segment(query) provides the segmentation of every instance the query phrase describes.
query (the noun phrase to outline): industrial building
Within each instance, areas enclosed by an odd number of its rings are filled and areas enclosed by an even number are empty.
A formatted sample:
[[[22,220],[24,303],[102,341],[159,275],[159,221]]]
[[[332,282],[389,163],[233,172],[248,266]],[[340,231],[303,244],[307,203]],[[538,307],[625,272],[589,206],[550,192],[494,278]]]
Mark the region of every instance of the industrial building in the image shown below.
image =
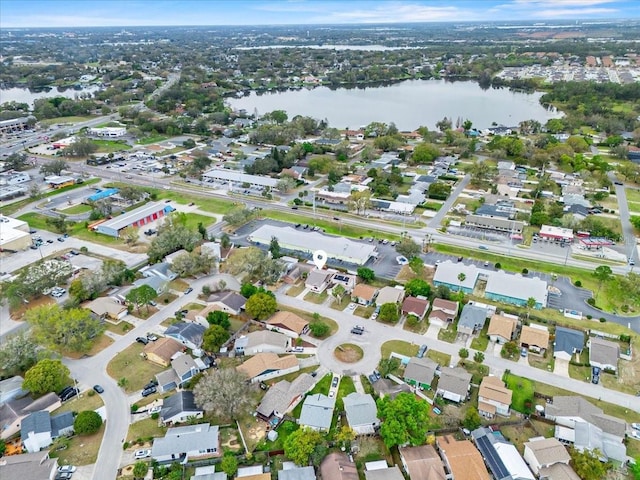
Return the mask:
[[[29,230],[29,226],[26,222],[12,218],[0,215],[0,251],[17,251],[24,250],[30,247],[33,242]]]
[[[118,238],[120,231],[130,226],[136,228],[141,227],[149,223],[157,220],[163,217],[167,214],[175,210],[172,206],[162,202],[151,202],[133,210],[98,224],[93,227],[96,232]]]
[[[240,171],[235,171],[223,169],[212,169],[202,175],[204,182],[217,182],[229,184],[242,189],[244,184],[253,187],[259,187],[263,188],[267,187],[271,188],[275,188],[278,180],[273,178],[247,174]]]

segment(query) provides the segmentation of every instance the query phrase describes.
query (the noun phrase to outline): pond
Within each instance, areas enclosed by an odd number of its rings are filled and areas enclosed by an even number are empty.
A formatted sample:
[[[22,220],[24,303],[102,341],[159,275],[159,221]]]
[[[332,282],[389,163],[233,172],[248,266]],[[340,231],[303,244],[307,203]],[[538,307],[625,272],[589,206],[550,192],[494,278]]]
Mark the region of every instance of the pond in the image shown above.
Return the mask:
[[[13,101],[21,103],[27,103],[32,109],[35,100],[42,98],[46,98],[63,97],[73,99],[85,94],[92,94],[101,88],[97,85],[91,85],[79,87],[46,87],[42,89],[32,90],[32,89],[16,87],[5,89],[0,89],[0,104]]]

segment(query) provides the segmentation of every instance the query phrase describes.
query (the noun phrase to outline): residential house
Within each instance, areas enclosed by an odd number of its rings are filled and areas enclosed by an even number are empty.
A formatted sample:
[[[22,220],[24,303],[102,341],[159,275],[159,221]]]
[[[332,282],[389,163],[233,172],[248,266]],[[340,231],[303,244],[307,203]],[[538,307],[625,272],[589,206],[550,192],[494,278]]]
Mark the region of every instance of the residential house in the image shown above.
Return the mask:
[[[51,392],[34,400],[30,395],[0,403],[0,425],[2,425],[0,432],[0,439],[5,439],[9,438],[20,431],[20,425],[24,417],[34,412],[44,410],[51,412],[60,407],[61,403],[59,397],[55,393]]]
[[[164,259],[166,263],[170,266],[172,266],[176,258],[177,258],[183,255],[189,255],[188,251],[184,249],[180,249],[170,254],[166,255]]]
[[[327,431],[330,429],[335,405],[335,398],[327,396],[323,394],[313,394],[306,397],[303,403],[302,409],[298,423],[302,426],[318,431]]]
[[[551,467],[558,464],[569,466],[571,458],[566,448],[558,439],[554,438],[535,437],[524,443],[524,457],[534,474],[544,478],[544,473]]]
[[[546,404],[545,415],[548,419],[556,422],[555,437],[563,442],[573,443],[574,447],[580,451],[587,450],[600,452],[603,460],[611,459],[624,462],[626,458],[626,447],[624,443],[627,425],[625,421],[603,413],[601,409],[593,405],[583,398],[578,396],[554,396],[552,404]]]
[[[305,281],[305,287],[311,292],[319,294],[324,292],[331,285],[334,271],[329,270],[319,269],[315,268],[309,272]]]
[[[164,464],[176,462],[186,464],[190,460],[213,457],[220,455],[220,447],[219,430],[218,426],[212,426],[208,423],[201,424],[169,428],[164,437],[155,438],[153,442],[151,456],[153,460],[159,463]]]
[[[400,303],[404,299],[405,293],[404,288],[400,286],[393,287],[389,286],[384,286],[378,293],[376,300],[376,305],[383,305],[387,303],[392,303],[396,304]]]
[[[515,479],[524,480],[535,480],[534,476],[527,466],[524,460],[520,455],[515,445],[507,441],[502,435],[500,431],[495,431],[487,427],[481,427],[471,432],[471,435],[478,449],[485,460],[494,480],[511,480]]]
[[[435,325],[444,328],[446,328],[455,321],[458,313],[459,306],[458,302],[448,300],[440,298],[435,298],[433,301],[432,308],[428,318],[431,325]]]
[[[178,353],[183,351],[185,347],[180,343],[172,338],[167,337],[163,337],[154,342],[150,342],[143,347],[143,352],[146,356],[147,360],[156,364],[166,367],[170,365],[172,358]]]
[[[356,464],[354,462],[350,461],[346,454],[341,452],[332,452],[323,459],[320,468],[320,476],[323,480],[327,479],[334,480],[359,480]]]
[[[478,411],[484,418],[493,418],[496,415],[510,416],[510,406],[513,392],[506,387],[504,382],[499,377],[491,376],[487,376],[482,379],[479,389],[478,404]]]
[[[585,340],[584,332],[563,327],[557,326],[555,331],[554,348],[553,357],[569,361],[572,359],[575,354],[580,354],[584,348]]]
[[[99,297],[84,305],[84,307],[90,310],[93,315],[102,320],[108,319],[108,320],[117,322],[123,319],[128,313],[127,307],[110,297]]]
[[[433,280],[433,284],[437,287],[442,285],[447,287],[453,291],[457,291],[461,290],[466,294],[472,293],[480,273],[480,269],[474,264],[467,265],[463,263],[453,263],[450,261],[446,261],[439,264],[436,269]]]
[[[271,472],[264,472],[264,468],[263,465],[250,465],[252,466],[239,467],[235,478],[245,480],[271,480]]]
[[[268,328],[275,330],[290,337],[295,338],[307,333],[309,330],[309,322],[292,312],[281,310],[277,312],[264,322]]]
[[[412,480],[446,480],[446,475],[442,461],[435,448],[431,445],[423,445],[419,446],[413,446],[399,447],[399,452],[404,471],[407,473]]]
[[[24,381],[23,377],[19,376],[14,376],[0,381],[0,405],[11,400],[25,396],[28,392],[28,390],[23,390],[22,387]]]
[[[358,304],[368,306],[373,304],[376,298],[378,291],[378,289],[372,286],[362,283],[355,286],[351,294],[352,300]]]
[[[402,315],[406,316],[411,315],[416,316],[419,320],[423,319],[429,309],[430,303],[426,298],[422,297],[416,297],[410,296],[405,298],[402,305]]]
[[[580,480],[580,478],[570,465],[562,463],[557,463],[549,467],[543,468],[540,471],[540,480]]]
[[[446,436],[436,437],[436,442],[447,471],[451,473],[454,480],[489,480],[490,477],[482,457],[480,453],[470,440],[464,440],[458,441],[451,435],[444,435]]]
[[[440,376],[436,393],[446,399],[454,402],[459,403],[465,400],[469,391],[472,374],[467,372],[464,368],[458,367],[454,368],[446,367],[442,367]]]
[[[284,334],[268,330],[260,330],[251,332],[236,339],[234,346],[236,354],[253,355],[264,352],[279,353],[286,353],[291,347],[291,337]]]
[[[549,331],[545,326],[534,324],[522,327],[520,338],[520,347],[539,354],[544,354],[549,346]]]
[[[377,418],[377,409],[375,401],[370,394],[362,394],[353,392],[343,398],[344,407],[348,424],[354,432],[359,435],[374,434],[379,426],[381,421]]]
[[[342,285],[347,293],[352,292],[356,285],[357,275],[350,274],[346,273],[336,273],[333,277],[333,281],[334,285]]]
[[[284,415],[295,407],[303,397],[315,384],[315,379],[307,373],[303,373],[290,382],[286,380],[282,380],[270,386],[256,410],[257,414],[263,419],[269,422],[275,418],[279,421]]]
[[[195,474],[190,476],[190,480],[228,480],[227,474],[223,472],[215,472],[215,465],[211,465],[213,466],[196,467]],[[270,478],[266,480],[270,480]]]
[[[194,396],[192,391],[188,390],[183,390],[172,395],[164,399],[159,416],[161,421],[164,425],[187,422],[193,419],[200,419],[203,415],[203,410],[196,405]]]
[[[422,358],[412,357],[406,365],[404,375],[404,381],[410,385],[422,389],[430,389],[438,364],[429,358]]]
[[[493,314],[488,327],[488,335],[491,341],[499,344],[503,344],[513,340],[515,336],[518,323],[517,317],[501,314]]]
[[[200,245],[200,249],[201,253],[206,253],[216,259],[220,262],[224,261],[226,259],[223,254],[220,243],[214,242],[206,242]]]
[[[190,349],[197,349],[202,345],[203,335],[206,330],[204,326],[196,323],[178,322],[168,327],[164,334],[167,337],[172,338],[183,344],[185,346]]]
[[[401,383],[399,384],[394,381],[383,378],[374,383],[373,386],[374,391],[378,396],[382,398],[387,396],[391,399],[394,399],[398,394],[412,391],[412,387],[411,387],[406,383]]]
[[[278,480],[316,480],[315,470],[313,466],[307,466],[301,467],[297,466],[291,462],[284,462],[283,469],[278,471]]]
[[[160,278],[166,282],[170,282],[178,277],[176,273],[172,272],[170,269],[170,263],[166,262],[162,262],[156,264],[150,265],[142,268],[140,272],[144,278],[156,277]]]
[[[384,459],[380,461],[368,462],[365,465],[365,480],[404,480],[404,477],[396,464],[391,467],[389,467]]]
[[[238,293],[228,290],[212,293],[207,299],[208,304],[218,307],[218,310],[234,315],[239,315],[244,309],[247,299]]]
[[[487,309],[476,305],[467,304],[463,307],[457,327],[457,331],[462,334],[473,335],[479,332],[483,328],[487,318],[488,311]]]
[[[299,363],[296,355],[287,355],[280,357],[274,353],[258,353],[244,362],[235,369],[244,373],[253,382],[258,382],[285,375],[299,370]]]
[[[37,452],[51,445],[55,439],[61,436],[68,436],[73,434],[74,417],[72,412],[66,412],[52,417],[49,411],[44,410],[31,413],[22,419],[21,428],[21,440],[26,450],[31,453]]]
[[[590,337],[588,341],[589,347],[589,361],[590,365],[614,371],[617,371],[618,359],[620,355],[620,349],[617,343],[597,337]]]
[[[177,387],[181,387],[183,385],[196,375],[200,370],[193,357],[184,353],[179,355],[178,355],[171,361],[171,365],[178,379]]]
[[[28,453],[17,455],[4,456],[0,462],[0,478],[7,479],[52,480],[56,475],[58,466],[58,462],[57,458],[49,458],[49,451],[41,451],[43,452]]]

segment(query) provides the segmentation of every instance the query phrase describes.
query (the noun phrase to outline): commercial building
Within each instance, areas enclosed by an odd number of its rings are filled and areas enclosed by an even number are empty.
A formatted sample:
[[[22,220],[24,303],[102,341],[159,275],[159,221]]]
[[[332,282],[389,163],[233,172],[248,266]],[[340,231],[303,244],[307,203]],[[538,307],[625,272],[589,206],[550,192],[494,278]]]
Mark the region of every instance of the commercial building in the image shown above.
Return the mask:
[[[13,172],[7,173],[0,174],[0,185],[17,185],[23,183],[30,182],[31,178],[29,174],[25,172]]]
[[[99,127],[95,128],[89,128],[86,132],[90,135],[99,137],[112,138],[122,137],[122,136],[126,135],[126,127]]]
[[[472,214],[466,215],[465,224],[468,226],[472,226],[484,229],[505,232],[510,232],[513,234],[522,234],[524,227],[524,222],[517,221],[501,217],[492,217]]]
[[[433,282],[436,287],[442,285],[447,287],[453,291],[457,291],[461,290],[467,294],[472,293],[478,278],[481,272],[474,264],[467,265],[462,263],[453,263],[448,261],[439,264],[435,272]]]
[[[27,117],[22,117],[0,121],[0,134],[12,133],[19,132],[30,129],[36,122],[36,118],[32,116]]]
[[[310,255],[320,247],[326,252],[329,259],[357,265],[364,265],[373,257],[377,256],[376,246],[370,243],[356,242],[345,238],[326,235],[318,232],[303,230],[298,230],[292,227],[279,227],[271,225],[262,225],[249,236],[247,240],[260,244],[269,245],[273,237],[277,238],[281,248],[288,251],[305,253]]]
[[[0,215],[0,251],[17,251],[24,250],[30,247],[33,242],[29,230],[29,226],[26,222],[6,216]]]
[[[140,207],[96,225],[94,229],[96,232],[117,238],[122,230],[128,227],[141,227],[151,222],[158,220],[175,210],[172,206],[162,202],[151,202]]]
[[[242,188],[246,185],[262,188],[268,187],[272,189],[276,187],[278,180],[273,178],[247,174],[243,172],[224,169],[212,169],[202,175],[204,182],[217,182],[227,184],[233,187]]]
[[[77,180],[73,177],[67,176],[63,176],[53,175],[51,176],[47,176],[44,180],[51,188],[56,189],[60,189],[69,186],[75,185]]]
[[[488,276],[485,292],[485,298],[495,301],[523,306],[527,306],[528,298],[535,298],[535,303],[534,308],[539,309],[546,307],[548,295],[547,288],[547,282],[536,277],[528,278],[518,274],[509,274],[499,271],[497,272],[491,272]]]
[[[571,229],[552,226],[546,225],[542,225],[539,234],[540,237],[549,239],[554,240],[559,240],[568,241],[572,242],[574,238],[573,230]]]

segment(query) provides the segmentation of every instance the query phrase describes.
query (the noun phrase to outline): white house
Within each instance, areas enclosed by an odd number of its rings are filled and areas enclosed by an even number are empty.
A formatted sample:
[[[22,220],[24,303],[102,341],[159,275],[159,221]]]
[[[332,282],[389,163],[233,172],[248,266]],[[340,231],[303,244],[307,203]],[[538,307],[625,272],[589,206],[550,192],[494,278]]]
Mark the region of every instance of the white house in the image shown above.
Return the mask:
[[[268,330],[261,330],[248,333],[247,335],[242,336],[237,339],[234,346],[236,353],[248,355],[253,355],[266,352],[277,353],[284,353],[291,348],[291,337],[284,334]]]
[[[349,426],[359,435],[374,434],[376,430],[380,425],[380,421],[377,417],[377,409],[376,404],[373,398],[370,394],[362,394],[353,392],[343,398],[345,412]]]
[[[212,426],[208,423],[178,427],[168,429],[164,437],[154,439],[152,447],[152,458],[159,463],[170,463],[177,462],[182,464],[186,464],[188,460],[200,458],[219,456],[220,452],[219,430],[218,426]]]
[[[543,477],[544,471],[550,467],[557,464],[563,464],[568,466],[571,458],[566,448],[560,441],[555,438],[534,437],[524,444],[524,458],[535,475]]]
[[[74,418],[72,412],[67,412],[51,417],[47,410],[34,412],[24,418],[21,425],[21,440],[27,451],[31,453],[37,452],[51,445],[55,439],[61,436],[70,435],[73,433]]]

